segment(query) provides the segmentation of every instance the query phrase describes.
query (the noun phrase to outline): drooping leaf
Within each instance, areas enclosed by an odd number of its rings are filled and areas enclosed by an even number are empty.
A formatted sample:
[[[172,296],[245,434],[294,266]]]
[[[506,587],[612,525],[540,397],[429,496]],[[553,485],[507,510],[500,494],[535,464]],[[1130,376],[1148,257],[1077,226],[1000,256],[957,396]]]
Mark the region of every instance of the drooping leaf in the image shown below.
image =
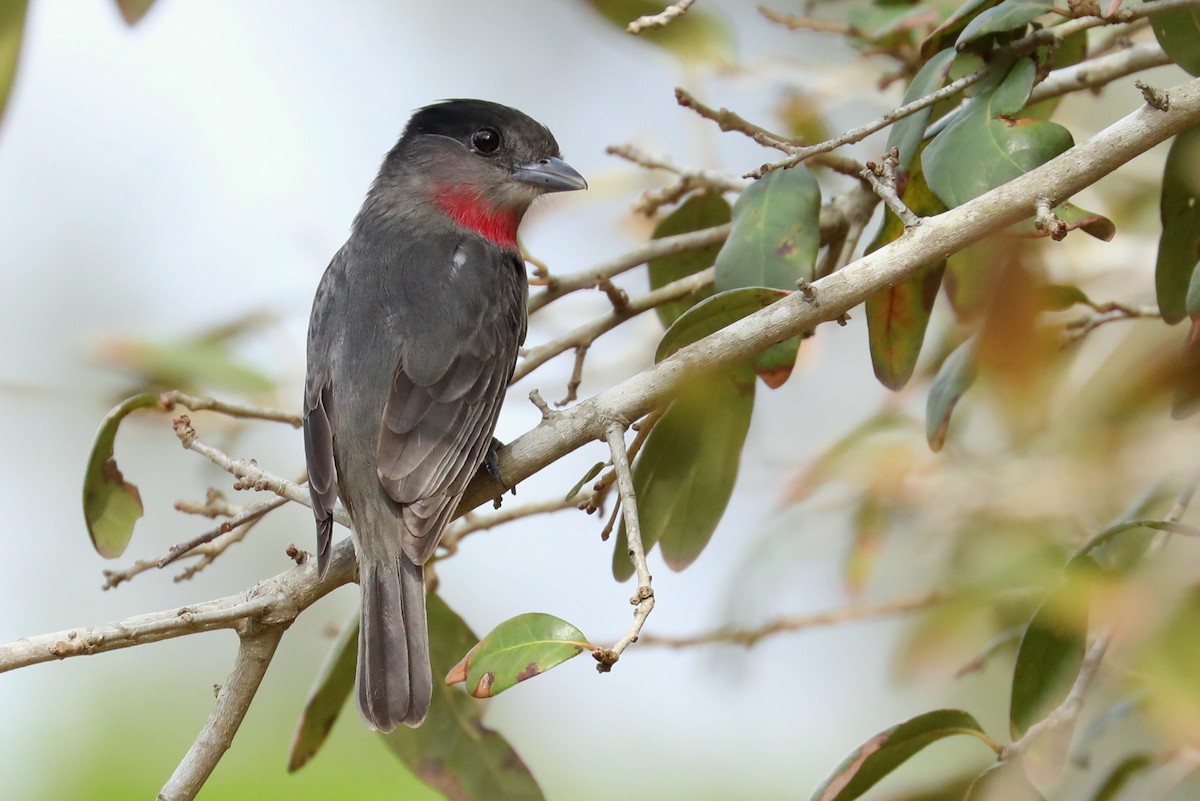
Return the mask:
[[[696,559],[708,543],[724,513],[736,481],[743,446],[753,410],[754,375],[747,365],[693,383],[670,405],[649,434],[633,472],[643,546],[647,551],[656,543],[660,543],[665,562],[674,570],[683,570]],[[622,522],[614,549],[613,576],[622,582],[634,573],[628,554],[628,537]]]
[[[465,681],[468,692],[477,698],[488,698],[538,675],[587,650],[594,649],[580,630],[562,619],[543,613],[525,613],[509,619],[498,625],[465,655],[446,676],[446,683],[453,684]]]
[[[1023,34],[1028,24],[1039,17],[1051,12],[1054,7],[1053,3],[1046,0],[1004,0],[997,5],[984,11],[970,21],[963,29],[955,43],[956,49],[961,50],[988,37],[1013,33],[1019,35]]]
[[[865,303],[872,365],[876,376],[885,387],[894,390],[902,388],[910,378],[919,356],[932,310],[945,268],[945,260],[927,266],[912,276],[871,296]],[[946,209],[929,190],[921,170],[921,163],[917,159],[903,195],[904,202],[914,212],[923,216],[941,213]],[[900,238],[905,232],[904,223],[887,209],[879,232],[865,252],[870,253]]]
[[[978,722],[968,712],[952,709],[943,709],[925,713],[873,736],[847,757],[813,794],[811,801],[851,801],[861,796],[882,779],[929,745],[946,737],[963,734],[973,736],[990,745],[990,740]]]
[[[966,25],[984,10],[997,4],[1001,0],[969,0],[957,9],[931,32],[922,43],[920,51],[922,57],[928,59],[938,52],[952,45]]]
[[[123,19],[130,26],[136,25],[145,15],[149,11],[155,0],[115,0]]]
[[[931,106],[894,123],[890,128],[886,149],[898,148],[899,153],[899,168],[902,173],[907,173],[920,148],[933,107]],[[902,104],[910,103],[941,88],[945,82],[957,54],[953,48],[946,48],[929,59],[913,78],[905,93]]]
[[[1087,645],[1087,615],[1090,596],[1090,581],[1098,566],[1089,556],[1072,558],[1063,581],[1037,609],[1021,640],[1014,669],[1010,708],[1010,726],[1014,737],[1023,736],[1030,726],[1041,720],[1065,699],[1079,671]]]
[[[794,291],[798,280],[813,280],[819,241],[820,189],[814,177],[805,167],[796,168],[773,171],[753,183],[739,196],[732,209],[733,229],[716,258],[714,286],[717,292],[744,287],[767,287]]]
[[[146,393],[129,398],[111,411],[102,422],[95,438],[85,473],[83,487],[83,511],[92,544],[100,555],[109,559],[119,557],[128,545],[135,523],[144,513],[139,491],[135,485],[125,480],[113,456],[115,440],[119,426],[125,417],[135,410],[154,407],[159,403],[157,395]]]
[[[1177,135],[1169,150],[1163,174],[1160,212],[1163,230],[1159,243],[1155,277],[1158,304],[1164,320],[1174,324],[1186,317],[1188,288],[1200,256],[1200,127],[1194,127]]]
[[[963,801],[1045,801],[1044,797],[1030,781],[1023,771],[1020,762],[1015,761],[998,764],[990,768],[978,777],[971,785]]]
[[[976,338],[971,338],[961,344],[949,354],[938,371],[931,385],[927,402],[926,417],[926,436],[931,449],[935,452],[940,451],[944,444],[952,413],[962,396],[975,380],[977,372],[975,357]]]
[[[1028,98],[1034,82],[1036,67],[1032,59],[1025,58],[1017,62],[999,85],[992,90],[972,98],[964,108],[925,149],[922,157],[925,175],[931,190],[950,208],[954,208],[1043,164],[1071,147],[1073,142],[1069,131],[1056,123],[1015,118]]]
[[[1177,65],[1193,76],[1200,76],[1200,9],[1193,7],[1152,14],[1149,18],[1155,35],[1164,51]]]
[[[720,18],[702,9],[694,8],[664,27],[646,29],[634,38],[660,46],[685,62],[715,61],[721,63],[729,61],[733,53],[734,38]],[[586,0],[588,4],[623,33],[629,23],[643,16],[660,13],[666,5],[653,0]]]
[[[754,286],[721,292],[700,302],[675,321],[662,337],[656,351],[655,361],[661,361],[682,347],[711,334],[789,295],[783,290]],[[799,346],[799,337],[794,337],[768,348],[756,356],[752,362],[755,372],[773,389],[786,381],[794,366]]]
[[[0,118],[3,114],[15,79],[20,53],[28,0],[0,0]]]
[[[654,239],[701,230],[728,223],[732,217],[729,204],[718,193],[693,196],[657,224],[652,235]],[[656,289],[684,277],[704,270],[713,265],[720,250],[720,244],[661,257],[649,260],[648,269],[651,289]],[[698,302],[712,295],[713,291],[711,286],[692,293],[684,298],[659,305],[656,311],[664,327],[669,327],[674,320]]]
[[[1115,801],[1120,792],[1137,773],[1154,764],[1153,755],[1142,753],[1128,755],[1114,766],[1090,797],[1089,801]]]
[[[569,491],[565,497],[566,501],[572,500],[580,491],[585,484],[595,478],[605,466],[605,462],[596,462],[584,475]]]
[[[357,610],[340,632],[321,667],[297,725],[289,751],[288,771],[293,772],[304,766],[316,753],[324,743],[354,688],[360,616]]]
[[[483,706],[457,688],[435,681],[430,712],[423,725],[415,729],[402,726],[390,734],[381,735],[389,748],[416,776],[453,801],[544,801],[544,797],[532,774],[506,739],[483,723]],[[427,605],[433,675],[446,675],[478,639],[461,618],[436,594],[429,594]]]

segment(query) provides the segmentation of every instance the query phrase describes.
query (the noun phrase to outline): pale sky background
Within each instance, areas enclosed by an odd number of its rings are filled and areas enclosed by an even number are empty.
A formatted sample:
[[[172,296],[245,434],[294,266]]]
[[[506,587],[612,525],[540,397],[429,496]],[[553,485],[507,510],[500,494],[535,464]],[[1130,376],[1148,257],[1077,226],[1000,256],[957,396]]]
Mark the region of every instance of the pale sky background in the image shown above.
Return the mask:
[[[553,199],[523,228],[526,246],[559,273],[585,268],[641,242],[649,231],[630,223],[626,210],[645,182],[639,173],[603,153],[604,145],[629,141],[687,162],[740,172],[765,158],[758,146],[698,121],[673,103],[672,88],[682,82],[708,100],[768,121],[775,90],[767,77],[682,70],[672,58],[603,24],[580,2],[192,2],[161,0],[139,27],[128,29],[105,0],[43,0],[32,5],[17,84],[0,133],[0,294],[6,305],[0,320],[0,493],[8,555],[0,561],[0,641],[186,604],[241,590],[286,568],[284,546],[312,547],[311,514],[298,506],[281,511],[197,579],[176,585],[168,572],[146,574],[115,591],[101,592],[101,571],[157,554],[205,528],[205,521],[181,516],[170,505],[230,480],[178,446],[166,417],[146,413],[123,428],[116,452],[126,476],[139,485],[147,510],[124,557],[109,565],[90,549],[79,506],[80,481],[95,427],[128,383],[90,360],[107,335],[170,338],[262,308],[282,321],[245,354],[283,383],[276,403],[294,409],[303,370],[303,334],[314,284],[344,235],[374,172],[413,109],[442,97],[483,97],[516,106],[552,127],[568,160],[588,178],[592,191]],[[491,702],[489,723],[509,736],[552,799],[627,798],[732,796],[752,782],[757,798],[803,798],[853,747],[879,728],[929,708],[921,693],[894,694],[885,669],[890,623],[770,639],[754,649],[630,650],[611,675],[598,676],[584,656]],[[810,455],[876,407],[882,393],[871,377],[861,316],[806,343],[797,375],[776,393],[761,388],[736,496],[708,551],[687,573],[674,574],[652,555],[658,604],[647,631],[683,634],[714,627],[737,608],[745,621],[845,604],[837,570],[846,532],[826,519],[777,512],[781,488]],[[10,798],[51,799],[97,770],[137,772],[145,798],[168,776],[209,713],[213,684],[224,682],[236,638],[224,632],[21,670],[0,677],[0,772]],[[628,586],[614,584],[597,520],[568,511],[473,537],[442,570],[442,594],[480,634],[520,611],[545,611],[565,617],[598,642],[614,640],[629,624]],[[267,780],[284,782],[285,745],[335,626],[354,608],[355,590],[344,588],[312,609],[288,633],[227,762],[253,746]],[[737,32],[742,60],[831,96],[832,126],[865,121],[895,96],[844,96],[826,66],[838,54],[762,21],[748,1],[719,3]],[[593,347],[582,392],[585,398],[648,363],[659,334],[649,314]],[[263,423],[228,441],[230,449],[286,476],[302,468],[300,432]],[[536,425],[536,412],[523,398],[536,385],[548,399],[561,397],[571,361],[566,355],[513,390],[497,433],[506,441]],[[521,485],[518,501],[561,495],[605,451],[596,443]],[[541,343],[606,307],[597,294],[538,315],[529,344]],[[372,741],[348,708],[330,743]],[[320,754],[291,786],[310,772],[339,770],[332,754]],[[380,771],[391,769],[384,749],[367,744]],[[884,598],[904,588],[895,585],[869,591]],[[216,422],[200,434],[221,442]],[[624,285],[644,288],[641,272]]]

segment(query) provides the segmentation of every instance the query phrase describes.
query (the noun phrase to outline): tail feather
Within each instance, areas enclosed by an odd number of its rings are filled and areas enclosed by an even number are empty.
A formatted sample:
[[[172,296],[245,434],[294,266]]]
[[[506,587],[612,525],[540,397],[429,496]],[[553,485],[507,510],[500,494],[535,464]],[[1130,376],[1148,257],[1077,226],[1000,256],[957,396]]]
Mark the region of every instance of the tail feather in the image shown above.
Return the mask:
[[[415,727],[425,719],[431,701],[432,682],[427,625],[423,568],[401,554],[393,560],[360,564],[362,608],[357,675],[360,713],[369,725],[380,731],[392,731],[400,722]]]

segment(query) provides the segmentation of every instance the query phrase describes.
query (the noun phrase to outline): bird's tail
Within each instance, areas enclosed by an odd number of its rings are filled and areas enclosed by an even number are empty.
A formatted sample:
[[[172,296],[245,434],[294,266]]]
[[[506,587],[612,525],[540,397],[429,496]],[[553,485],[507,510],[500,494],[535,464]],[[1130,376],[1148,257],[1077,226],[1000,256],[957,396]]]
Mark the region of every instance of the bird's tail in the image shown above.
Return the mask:
[[[358,698],[361,715],[370,726],[384,732],[392,731],[400,723],[417,727],[424,719],[430,706],[432,690],[432,671],[430,663],[423,566],[416,564],[402,553],[389,560],[360,562],[362,610],[357,669]]]

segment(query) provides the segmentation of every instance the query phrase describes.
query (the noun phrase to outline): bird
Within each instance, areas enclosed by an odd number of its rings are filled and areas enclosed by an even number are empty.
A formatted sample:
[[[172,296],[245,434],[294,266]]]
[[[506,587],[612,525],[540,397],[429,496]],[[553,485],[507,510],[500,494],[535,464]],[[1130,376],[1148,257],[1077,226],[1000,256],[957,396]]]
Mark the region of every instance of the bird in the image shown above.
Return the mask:
[[[401,724],[417,727],[427,715],[433,693],[423,571],[470,480],[483,465],[494,470],[494,432],[501,404],[527,331],[528,280],[517,240],[518,225],[533,201],[548,193],[587,189],[586,180],[564,160],[551,130],[515,108],[483,100],[454,98],[414,111],[396,145],[388,152],[343,244],[327,267],[316,290],[308,330],[303,429],[309,488],[317,532],[317,571],[323,578],[330,562],[334,506],[340,498],[350,518],[362,601],[356,677],[358,705],[366,725],[387,733]]]

